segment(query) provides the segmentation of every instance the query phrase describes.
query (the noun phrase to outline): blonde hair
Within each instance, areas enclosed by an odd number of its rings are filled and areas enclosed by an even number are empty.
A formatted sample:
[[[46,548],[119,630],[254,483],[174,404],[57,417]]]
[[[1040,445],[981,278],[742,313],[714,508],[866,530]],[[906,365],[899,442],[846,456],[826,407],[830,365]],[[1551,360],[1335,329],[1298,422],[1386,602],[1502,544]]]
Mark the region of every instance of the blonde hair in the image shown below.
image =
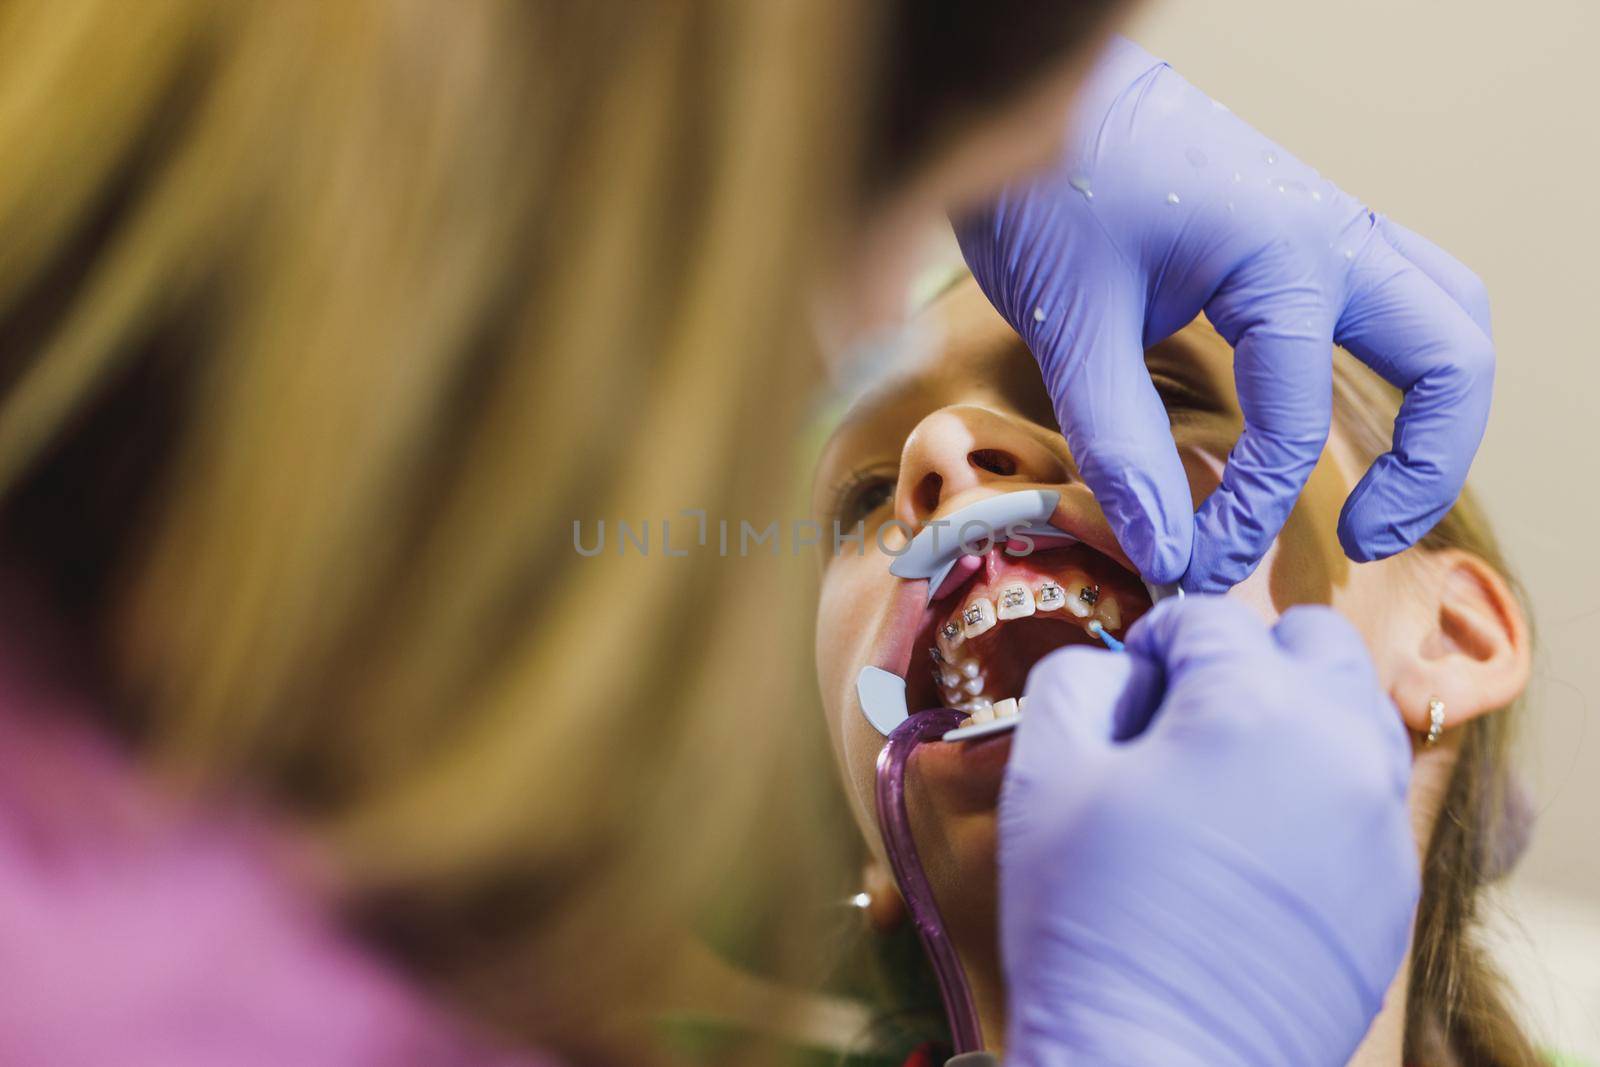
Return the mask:
[[[353,909],[421,972],[497,1025],[580,1055],[650,1005],[714,879],[734,876],[734,853],[792,889],[827,857],[798,812],[821,771],[774,782],[772,766],[806,718],[783,707],[801,688],[805,597],[781,561],[576,555],[572,522],[676,519],[685,507],[758,522],[779,513],[795,417],[816,375],[801,305],[854,176],[857,13],[841,2],[661,4],[267,0],[16,0],[0,10],[0,297],[5,377],[0,399],[0,470],[10,539],[71,595],[103,658],[111,719],[163,775],[199,788],[242,785],[263,794],[334,851]]]

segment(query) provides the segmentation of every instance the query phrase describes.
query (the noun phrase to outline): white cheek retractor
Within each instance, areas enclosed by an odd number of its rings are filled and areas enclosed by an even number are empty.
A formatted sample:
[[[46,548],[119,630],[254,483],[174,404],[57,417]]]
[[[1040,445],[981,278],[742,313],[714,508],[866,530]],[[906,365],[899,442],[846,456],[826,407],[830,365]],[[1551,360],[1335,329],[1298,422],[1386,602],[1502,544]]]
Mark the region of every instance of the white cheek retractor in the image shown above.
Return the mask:
[[[904,579],[928,579],[928,602],[936,598],[945,580],[962,556],[969,554],[963,546],[985,541],[992,543],[1002,536],[1022,536],[1071,541],[1075,538],[1048,524],[1061,497],[1058,492],[1046,490],[1026,490],[987,498],[961,509],[946,519],[928,523],[890,565],[890,573]]]
[[[867,720],[881,735],[888,736],[909,714],[905,693],[907,681],[901,676],[874,666],[867,666],[860,672],[857,682],[858,703]]]

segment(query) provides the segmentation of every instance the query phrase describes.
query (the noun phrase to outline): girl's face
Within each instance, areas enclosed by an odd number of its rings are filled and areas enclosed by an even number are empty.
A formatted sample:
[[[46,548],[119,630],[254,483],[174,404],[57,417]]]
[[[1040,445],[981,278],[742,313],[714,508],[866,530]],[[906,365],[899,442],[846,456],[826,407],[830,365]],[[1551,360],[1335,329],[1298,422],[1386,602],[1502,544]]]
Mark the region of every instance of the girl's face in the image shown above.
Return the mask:
[[[849,541],[827,555],[816,635],[818,675],[833,743],[858,820],[875,853],[881,851],[873,806],[874,764],[884,739],[863,717],[854,689],[858,673],[870,664],[906,677],[910,710],[1018,696],[1028,668],[1046,652],[1067,642],[1093,643],[1083,628],[1092,616],[1119,634],[1150,605],[1145,589],[1116,543],[1092,494],[1081,482],[1029,351],[968,279],[947,292],[928,311],[945,340],[939,350],[898,372],[855,404],[826,446],[816,481],[814,508],[823,529],[866,527],[864,552]],[[1422,599],[1400,596],[1415,566],[1403,557],[1363,566],[1348,562],[1335,538],[1336,517],[1356,469],[1336,432],[1283,531],[1255,573],[1232,592],[1270,620],[1297,602],[1332,604],[1355,622],[1374,651],[1387,686],[1403,671],[1402,661],[1381,652],[1390,645],[1409,645]],[[969,954],[993,943],[996,809],[1011,734],[974,744],[924,743],[914,754],[907,773],[907,802],[922,859],[953,935]],[[1031,488],[1057,490],[1061,500],[1051,521],[1081,543],[1015,560],[993,551],[967,584],[927,606],[924,583],[894,578],[873,542],[881,528],[884,546],[896,550],[910,531],[985,497]],[[1146,362],[1165,404],[1196,503],[1210,493],[1242,423],[1232,380],[1232,350],[1202,321],[1151,351]],[[999,604],[1019,585],[1035,609],[1032,616],[967,623],[964,610],[980,599]]]

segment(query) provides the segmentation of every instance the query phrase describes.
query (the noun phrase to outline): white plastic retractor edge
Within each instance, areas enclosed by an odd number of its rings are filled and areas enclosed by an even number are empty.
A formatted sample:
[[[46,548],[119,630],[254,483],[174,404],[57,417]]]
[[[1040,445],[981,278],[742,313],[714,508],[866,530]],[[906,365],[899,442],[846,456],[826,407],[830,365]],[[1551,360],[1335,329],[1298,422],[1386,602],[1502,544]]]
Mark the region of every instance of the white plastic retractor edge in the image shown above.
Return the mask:
[[[962,547],[963,531],[974,525],[982,529],[987,538],[994,539],[1009,528],[1035,524],[1047,525],[1060,499],[1060,494],[1052,490],[1022,490],[984,499],[960,509],[938,523],[925,526],[890,564],[890,573],[902,579],[929,579],[928,599],[931,601],[958,558],[966,553]]]
[[[953,729],[942,735],[941,740],[946,742],[971,740],[998,734],[1015,729],[1019,722],[1019,716],[1007,716],[1007,717]]]
[[[865,718],[881,734],[886,736],[909,716],[905,693],[906,681],[901,676],[875,666],[867,666],[858,674],[857,685],[858,704]]]

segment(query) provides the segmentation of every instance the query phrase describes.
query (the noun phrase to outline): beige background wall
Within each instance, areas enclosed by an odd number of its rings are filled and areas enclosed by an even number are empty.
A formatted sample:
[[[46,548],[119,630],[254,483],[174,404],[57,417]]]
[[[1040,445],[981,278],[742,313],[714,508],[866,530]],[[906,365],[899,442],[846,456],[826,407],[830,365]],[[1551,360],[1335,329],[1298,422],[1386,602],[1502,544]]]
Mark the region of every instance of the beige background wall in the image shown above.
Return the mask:
[[[1475,0],[1338,0],[1337,4],[1270,0],[1157,0],[1142,10],[1129,33],[1193,81],[1355,195],[1449,249],[1483,276],[1491,294],[1500,363],[1491,429],[1473,474],[1531,596],[1540,645],[1523,757],[1542,812],[1537,836],[1513,887],[1522,928],[1506,935],[1526,1001],[1559,1003],[1553,1023],[1567,1046],[1600,1056],[1600,472],[1600,2],[1553,0],[1514,4]]]

